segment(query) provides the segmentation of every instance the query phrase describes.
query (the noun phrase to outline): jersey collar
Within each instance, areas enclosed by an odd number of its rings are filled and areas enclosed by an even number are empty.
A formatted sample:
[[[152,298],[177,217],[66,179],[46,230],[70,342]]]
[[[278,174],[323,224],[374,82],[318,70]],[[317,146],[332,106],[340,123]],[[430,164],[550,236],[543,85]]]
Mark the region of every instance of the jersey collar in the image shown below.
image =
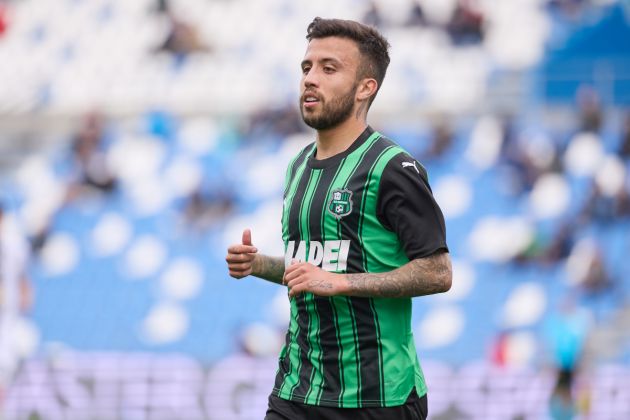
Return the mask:
[[[366,128],[352,144],[347,149],[342,152],[328,158],[319,160],[314,157],[316,153],[316,147],[313,149],[308,158],[307,164],[309,168],[316,169],[321,169],[337,165],[346,157],[358,148],[375,132],[369,125]]]

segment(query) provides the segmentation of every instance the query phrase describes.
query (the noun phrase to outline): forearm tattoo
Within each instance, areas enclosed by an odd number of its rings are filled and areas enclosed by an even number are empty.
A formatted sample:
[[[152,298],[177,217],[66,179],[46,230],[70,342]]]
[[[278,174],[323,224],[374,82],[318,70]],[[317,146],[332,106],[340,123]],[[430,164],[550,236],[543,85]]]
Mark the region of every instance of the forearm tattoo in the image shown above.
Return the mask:
[[[285,268],[284,263],[284,259],[280,257],[274,257],[258,254],[255,259],[252,265],[252,275],[256,276],[275,283],[282,284]]]
[[[346,274],[350,290],[348,294],[353,296],[394,298],[419,296],[445,292],[449,290],[451,284],[452,272],[450,258],[448,252],[439,252],[428,257],[416,259],[393,271],[382,273],[366,273]]]

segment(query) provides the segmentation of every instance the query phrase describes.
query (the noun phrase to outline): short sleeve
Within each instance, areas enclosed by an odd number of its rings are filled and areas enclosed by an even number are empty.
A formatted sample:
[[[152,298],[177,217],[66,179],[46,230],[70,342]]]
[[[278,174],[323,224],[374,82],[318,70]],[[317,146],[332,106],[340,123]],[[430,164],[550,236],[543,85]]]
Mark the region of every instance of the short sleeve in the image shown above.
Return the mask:
[[[428,182],[426,170],[414,159],[405,153],[400,153],[389,161],[382,174],[379,187],[377,206],[377,217],[384,227],[396,233],[407,256],[411,260],[429,256],[440,250],[447,251],[445,222],[442,212],[434,198]]]

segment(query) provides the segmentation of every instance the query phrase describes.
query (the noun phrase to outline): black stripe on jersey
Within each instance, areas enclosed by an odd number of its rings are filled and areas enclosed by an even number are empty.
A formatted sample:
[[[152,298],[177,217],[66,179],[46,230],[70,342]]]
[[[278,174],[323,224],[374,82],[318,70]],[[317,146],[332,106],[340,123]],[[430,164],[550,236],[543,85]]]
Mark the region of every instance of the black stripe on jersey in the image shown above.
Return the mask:
[[[361,374],[363,364],[361,360],[361,350],[358,329],[359,331],[359,322],[357,318],[357,315],[354,309],[355,305],[354,305],[352,297],[347,297],[346,300],[348,305],[349,313],[351,317],[352,321],[353,338],[355,346],[355,357],[358,363],[357,370],[357,381],[359,392],[357,396],[358,402],[357,400],[358,408],[362,406],[362,395],[361,391],[363,387],[362,379]]]
[[[372,312],[374,316],[374,320],[376,328],[377,338],[377,343],[378,347],[377,349],[378,359],[373,362],[378,364],[377,365],[376,369],[379,373],[379,381],[380,387],[378,397],[378,401],[384,400],[385,396],[385,390],[384,383],[385,385],[384,373],[383,358],[381,344],[381,337],[380,324],[378,318],[378,313],[374,306],[374,299],[369,299],[370,307]]]
[[[289,180],[293,179],[299,167],[304,161],[308,156],[309,152],[313,149],[313,144],[310,144],[304,148],[294,160],[289,170],[288,179]],[[286,197],[291,183],[287,182],[285,186],[284,193],[283,197]]]
[[[379,351],[379,335],[377,330],[378,326],[375,321],[375,312],[371,303],[371,298],[350,297],[349,300],[356,323],[357,329],[356,334],[359,338],[357,345],[360,377],[361,401],[377,401],[381,399],[380,389],[383,385],[378,362],[380,356]],[[365,182],[371,174],[371,170],[381,154],[395,144],[389,140],[381,137],[372,145],[363,158],[354,174],[350,177],[347,186],[353,193],[353,202],[355,206],[349,215],[341,219],[341,237],[352,240],[348,257],[348,273],[365,272],[363,264],[362,239],[359,235],[362,221],[363,208],[361,206],[367,186]],[[380,378],[377,384],[375,378]]]
[[[291,337],[288,329],[285,335],[285,350],[279,361],[279,367],[276,373],[276,375],[273,389],[279,391],[281,388],[283,379],[285,375],[281,374],[281,372],[288,372],[289,366],[289,353]]]
[[[320,332],[319,330],[321,348],[319,366],[323,368],[325,366],[330,368],[324,371],[324,381],[322,389],[328,389],[329,384],[339,384],[339,364],[338,359],[339,347],[334,329],[327,328],[322,331],[321,325],[331,326],[335,325],[330,300],[326,297],[315,296],[313,302],[315,309],[319,316]],[[324,207],[321,203],[326,202],[330,187],[337,174],[338,170],[344,163],[345,159],[336,167],[320,169],[322,172],[311,203],[309,222],[309,241],[319,241],[323,243],[325,239],[322,231]],[[313,367],[310,361],[312,351],[308,351],[307,360],[302,363],[306,368],[304,377],[312,377],[312,371]],[[302,381],[294,393],[300,396],[306,396],[311,384]],[[326,354],[327,362],[322,366],[321,359]],[[315,399],[319,400],[318,394]],[[331,356],[329,361],[328,354]]]
[[[339,391],[341,388],[341,380],[340,351],[340,344],[338,340],[337,321],[333,303],[330,297],[315,296],[316,307],[320,318],[320,345],[321,349],[320,358],[320,367],[322,368],[323,382],[320,393],[317,397],[317,402],[321,399],[328,401],[336,401],[339,397]]]
[[[366,406],[365,401],[380,401],[381,397],[380,388],[381,388],[383,379],[380,374],[379,363],[380,356],[378,327],[372,302],[372,298],[356,297],[349,297],[348,299],[352,309],[353,315],[356,321],[356,329],[355,342],[358,338],[357,346],[358,350],[359,369],[361,381],[360,386],[360,394],[361,406]]]
[[[298,331],[296,339],[299,349],[298,351],[300,363],[297,367],[297,373],[296,371],[297,380],[296,384],[290,392],[290,399],[297,401],[304,401],[305,392],[300,393],[296,393],[296,390],[301,388],[305,378],[310,378],[313,367],[307,356],[312,351],[309,340],[307,338],[310,333],[310,325],[308,312],[306,306],[305,294],[303,293],[296,297]],[[307,389],[310,384],[303,384]]]
[[[298,182],[295,194],[292,200],[289,212],[288,224],[289,228],[288,235],[290,240],[295,240],[297,244],[303,239],[300,234],[300,209],[305,196],[310,179],[311,171],[307,167]]]
[[[339,350],[337,360],[339,368],[339,386],[331,389],[339,391],[334,393],[334,397],[338,402],[340,408],[343,407],[343,403],[342,396],[345,389],[345,385],[343,371],[344,367],[342,362],[344,350],[344,347],[341,345],[339,317],[333,301],[332,296],[329,300],[331,305],[332,315],[334,322],[334,329]],[[324,396],[321,397],[324,399]]]
[[[279,363],[279,368],[276,374],[274,386],[274,391],[278,390],[276,395],[280,396],[279,395],[280,391],[282,388],[284,381],[289,374],[291,368],[290,353],[291,343],[292,339],[290,329],[288,329],[285,336],[285,352]]]

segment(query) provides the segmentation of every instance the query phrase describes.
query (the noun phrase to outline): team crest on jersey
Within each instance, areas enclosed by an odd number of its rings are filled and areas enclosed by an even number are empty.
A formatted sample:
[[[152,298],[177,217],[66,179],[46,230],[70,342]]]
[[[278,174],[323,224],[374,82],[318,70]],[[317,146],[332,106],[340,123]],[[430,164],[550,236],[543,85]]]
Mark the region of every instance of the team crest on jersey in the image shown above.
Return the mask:
[[[335,218],[340,219],[345,216],[346,216],[352,212],[353,205],[352,198],[352,191],[345,189],[337,189],[332,192],[328,205],[328,210]]]

